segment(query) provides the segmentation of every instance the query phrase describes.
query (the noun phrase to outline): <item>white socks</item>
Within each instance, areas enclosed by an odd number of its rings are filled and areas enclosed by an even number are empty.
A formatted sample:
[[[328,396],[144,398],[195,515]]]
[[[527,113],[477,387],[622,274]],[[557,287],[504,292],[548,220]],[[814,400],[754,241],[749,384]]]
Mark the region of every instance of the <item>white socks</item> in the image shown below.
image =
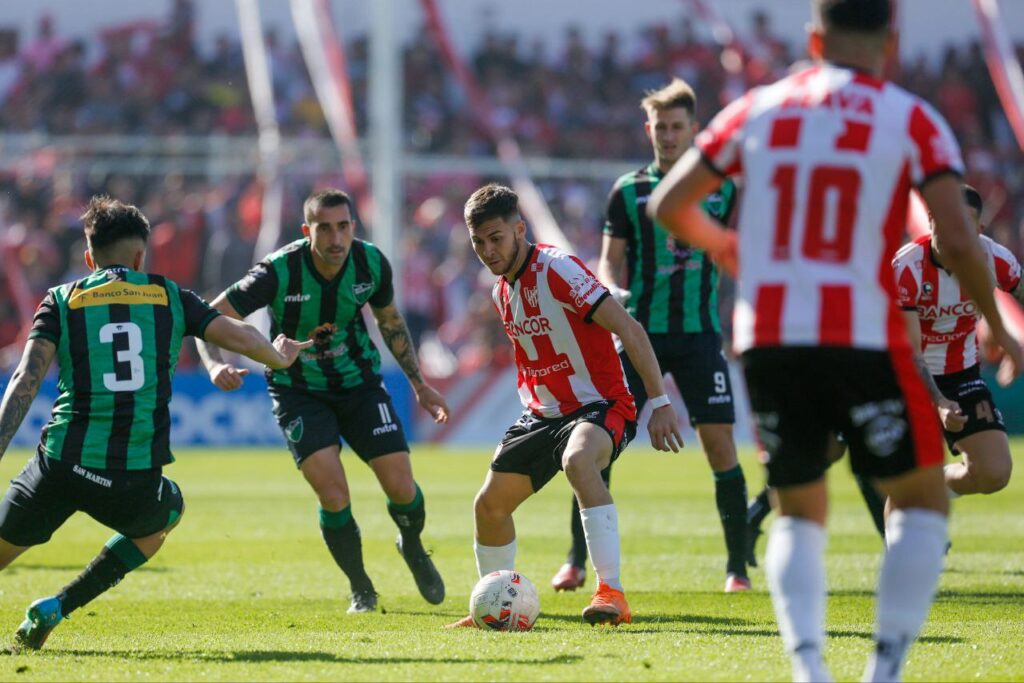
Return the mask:
[[[620,548],[616,505],[608,504],[579,510],[581,518],[588,549],[598,580],[617,590],[623,590],[620,575]]]
[[[886,526],[887,552],[884,557],[877,591],[876,651],[871,655],[863,681],[896,681],[900,679],[906,652],[915,639],[929,612],[943,564],[947,541],[947,517],[935,511],[911,508],[890,512]]]
[[[791,655],[794,681],[830,681],[832,678],[822,659],[823,650],[826,591],[824,556],[827,535],[824,527],[805,519],[784,516],[777,519],[769,532],[765,564],[766,576],[785,649]]]
[[[516,552],[516,539],[504,546],[483,546],[474,540],[474,548],[479,578],[496,571],[503,570],[513,570]]]

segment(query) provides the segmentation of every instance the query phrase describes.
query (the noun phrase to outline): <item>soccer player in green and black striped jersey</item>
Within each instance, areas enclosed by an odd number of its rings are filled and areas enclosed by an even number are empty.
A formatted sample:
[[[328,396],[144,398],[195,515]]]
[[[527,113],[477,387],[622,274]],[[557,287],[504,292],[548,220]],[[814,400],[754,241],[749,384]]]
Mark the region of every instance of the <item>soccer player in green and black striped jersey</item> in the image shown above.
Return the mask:
[[[737,457],[732,432],[734,412],[729,370],[723,351],[718,309],[718,270],[704,252],[679,241],[647,217],[645,205],[653,189],[691,144],[699,128],[695,118],[696,98],[690,86],[680,79],[646,95],[640,104],[648,116],[644,126],[654,151],[653,163],[619,178],[609,195],[597,276],[647,331],[663,372],[673,374],[715,479],[716,501],[727,547],[726,592],[750,589],[746,566],[746,484]],[[577,504],[573,499],[572,525],[574,541],[567,561],[551,581],[556,590],[574,590],[585,581],[586,546]],[[736,201],[736,187],[728,180],[721,189],[705,199],[704,210],[721,222],[727,222]],[[631,391],[636,397],[638,412],[648,400],[641,382],[628,358],[620,354]]]
[[[353,518],[346,476],[339,457],[342,439],[371,467],[388,499],[388,510],[399,529],[397,545],[426,601],[437,605],[444,599],[444,584],[420,540],[426,517],[423,493],[414,480],[405,436],[380,374],[381,359],[364,322],[363,307],[368,303],[384,341],[412,384],[418,403],[440,422],[447,420],[448,409],[443,397],[422,379],[410,333],[393,299],[392,272],[388,261],[376,246],[353,237],[356,225],[349,196],[340,190],[330,189],[311,194],[304,202],[304,237],[269,255],[213,302],[213,307],[236,319],[267,306],[273,331],[313,340],[316,345],[300,356],[299,362],[286,370],[270,372],[267,377],[275,414],[296,464],[318,497],[321,533],[332,556],[350,581],[353,598],[349,613],[373,611],[377,603],[376,591],[364,568],[359,527]],[[200,342],[199,349],[212,381],[224,391],[241,386],[243,372],[224,362],[216,348]]]
[[[174,461],[169,447],[171,382],[184,336],[203,337],[280,370],[289,367],[308,343],[297,343],[281,335],[272,345],[256,328],[222,316],[197,296],[163,276],[142,272],[149,223],[137,208],[106,197],[93,197],[83,218],[88,249],[84,257],[93,274],[51,289],[38,308],[23,356],[0,405],[0,453],[2,457],[26,414],[54,357],[59,363],[58,397],[35,456],[15,479],[0,505],[0,570],[30,547],[43,543],[76,511],[83,511],[117,532],[82,574],[55,596],[34,601],[15,636],[22,646],[40,649],[54,627],[65,617],[116,584],[157,552],[171,529],[178,523],[184,508],[182,493],[174,482],[162,476],[162,466]]]

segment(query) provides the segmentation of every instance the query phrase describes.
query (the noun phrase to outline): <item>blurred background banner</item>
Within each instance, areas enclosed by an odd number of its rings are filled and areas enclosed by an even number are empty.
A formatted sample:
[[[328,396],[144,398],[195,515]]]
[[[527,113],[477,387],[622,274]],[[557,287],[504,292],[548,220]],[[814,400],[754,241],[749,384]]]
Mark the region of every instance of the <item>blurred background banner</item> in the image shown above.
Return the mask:
[[[462,204],[475,187],[493,179],[522,187],[533,239],[563,242],[592,267],[598,258],[606,196],[617,176],[647,164],[651,158],[639,98],[678,75],[694,86],[703,123],[751,85],[768,82],[804,56],[807,0],[647,0],[643,2],[443,0],[237,0],[233,3],[186,0],[37,0],[0,7],[0,384],[18,360],[32,312],[48,287],[85,275],[80,217],[89,195],[104,192],[140,206],[152,223],[148,267],[211,299],[269,251],[300,236],[302,199],[314,189],[335,185],[360,195],[361,237],[379,243],[395,265],[397,297],[419,350],[424,373],[446,391],[455,408],[451,425],[437,429],[415,405],[404,424],[422,440],[491,443],[518,412],[509,345],[489,298],[493,280],[474,258],[462,219]],[[963,148],[970,181],[985,199],[986,233],[1024,257],[1024,156],[1015,133],[1021,114],[1019,60],[1024,51],[1024,2],[1001,0],[900,0],[898,22],[901,52],[893,73],[900,84],[930,100],[948,120]],[[172,408],[183,419],[179,443],[241,443],[273,427],[268,407],[253,408],[260,394],[212,394],[189,343],[180,357],[183,387]],[[187,415],[212,405],[229,438]],[[732,284],[724,281],[720,298],[726,337],[730,332]],[[1024,396],[999,395],[1014,430]],[[389,383],[396,400],[409,402],[407,386],[391,366]],[[52,392],[38,399],[36,418],[48,410]],[[234,436],[256,410],[260,425]],[[907,223],[925,229],[922,214]],[[743,421],[737,435],[750,438]]]

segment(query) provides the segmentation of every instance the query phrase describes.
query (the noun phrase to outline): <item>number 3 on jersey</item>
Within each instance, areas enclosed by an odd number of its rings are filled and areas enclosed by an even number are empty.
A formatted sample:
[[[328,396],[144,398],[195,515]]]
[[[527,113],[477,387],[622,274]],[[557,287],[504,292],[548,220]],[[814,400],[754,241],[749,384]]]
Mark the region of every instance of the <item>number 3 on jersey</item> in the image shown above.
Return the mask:
[[[111,344],[114,357],[114,372],[103,373],[103,383],[107,389],[114,392],[133,391],[140,389],[144,384],[144,363],[141,354],[143,344],[141,329],[134,323],[126,322],[104,324],[99,331],[100,343]]]

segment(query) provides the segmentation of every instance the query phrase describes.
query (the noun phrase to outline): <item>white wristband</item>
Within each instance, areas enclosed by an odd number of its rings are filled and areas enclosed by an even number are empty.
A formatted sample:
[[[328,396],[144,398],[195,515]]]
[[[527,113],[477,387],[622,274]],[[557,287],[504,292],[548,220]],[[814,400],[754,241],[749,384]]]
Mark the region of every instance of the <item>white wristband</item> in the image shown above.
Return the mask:
[[[662,394],[649,399],[648,403],[651,405],[652,409],[656,409],[660,408],[664,406],[670,405],[671,401],[667,394]]]

